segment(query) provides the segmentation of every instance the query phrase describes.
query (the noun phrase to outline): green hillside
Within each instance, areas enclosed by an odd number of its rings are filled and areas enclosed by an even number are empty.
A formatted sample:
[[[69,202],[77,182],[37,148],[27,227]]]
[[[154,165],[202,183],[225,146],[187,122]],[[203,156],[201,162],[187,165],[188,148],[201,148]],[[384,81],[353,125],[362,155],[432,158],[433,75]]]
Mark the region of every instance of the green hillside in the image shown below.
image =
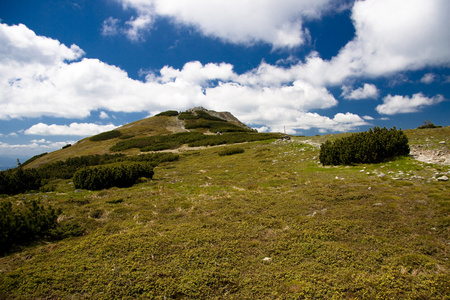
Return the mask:
[[[70,178],[51,181],[52,191],[3,196],[0,201],[12,203],[14,208],[36,201],[41,205],[61,211],[57,222],[74,225],[80,234],[58,240],[44,239],[18,247],[0,258],[0,299],[450,299],[450,216],[450,183],[444,179],[450,176],[450,167],[445,159],[449,152],[450,127],[436,129],[406,130],[413,156],[401,157],[381,163],[349,166],[322,166],[319,162],[319,145],[328,140],[334,140],[348,134],[307,137],[292,137],[287,142],[276,138],[229,145],[191,147],[187,145],[171,150],[179,155],[179,159],[158,164],[151,179],[142,178],[139,183],[127,188],[113,188],[97,191],[75,189]],[[134,135],[129,139],[186,132],[185,121],[173,116],[158,116],[133,123],[118,129],[122,135]],[[28,168],[76,155],[112,153],[110,147],[128,139],[115,138],[103,141],[83,140],[73,146],[45,155],[29,164]],[[425,163],[413,158],[426,155],[434,156],[436,163]],[[188,130],[215,136],[204,127]],[[122,152],[128,154],[141,154],[141,150],[134,148]]]

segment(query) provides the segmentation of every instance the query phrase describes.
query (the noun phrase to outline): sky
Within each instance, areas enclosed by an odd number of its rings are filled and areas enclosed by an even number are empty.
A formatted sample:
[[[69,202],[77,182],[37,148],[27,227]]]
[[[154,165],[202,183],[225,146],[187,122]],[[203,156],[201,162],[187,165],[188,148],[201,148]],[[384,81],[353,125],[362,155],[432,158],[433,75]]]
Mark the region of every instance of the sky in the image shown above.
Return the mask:
[[[182,111],[198,106],[217,111],[229,111],[242,121],[260,132],[285,132],[295,135],[310,135],[364,131],[375,126],[406,129],[418,127],[428,120],[437,125],[450,126],[450,0],[442,0],[149,0],[16,0],[0,2],[0,156],[29,157],[45,152],[50,152],[89,136],[168,110]]]

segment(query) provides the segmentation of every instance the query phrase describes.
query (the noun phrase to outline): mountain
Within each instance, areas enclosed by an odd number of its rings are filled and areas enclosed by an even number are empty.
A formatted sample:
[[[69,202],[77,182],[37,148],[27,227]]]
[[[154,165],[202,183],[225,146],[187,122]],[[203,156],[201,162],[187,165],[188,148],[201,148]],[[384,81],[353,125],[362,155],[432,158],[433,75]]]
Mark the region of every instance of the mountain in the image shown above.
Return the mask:
[[[128,139],[139,139],[154,136],[165,136],[178,133],[189,132],[201,132],[207,135],[216,134],[218,130],[212,130],[215,128],[222,128],[226,125],[225,130],[232,132],[239,131],[250,132],[254,131],[246,125],[229,112],[218,112],[200,107],[196,107],[181,113],[174,111],[164,112],[156,116],[136,121],[122,126],[113,131],[120,132],[120,136],[108,139],[97,141],[92,141],[92,137],[85,138],[70,146],[47,154],[34,160],[25,167],[30,168],[34,168],[49,163],[60,160],[64,160],[70,157],[97,154],[107,154],[118,153],[110,150],[110,148],[119,142]],[[129,155],[135,155],[140,153],[139,149],[135,148],[119,152]]]
[[[169,151],[178,152],[178,159],[157,164],[152,178],[140,178],[133,186],[122,188],[114,187],[95,191],[75,188],[72,178],[49,179],[39,192],[0,196],[0,221],[8,225],[8,209],[24,216],[42,215],[28,223],[17,217],[9,219],[31,225],[45,221],[57,211],[57,224],[38,240],[18,245],[0,257],[0,299],[437,299],[448,299],[450,271],[449,253],[450,213],[450,163],[449,159],[450,127],[446,128],[405,130],[413,153],[375,164],[358,164],[346,166],[324,166],[319,163],[320,145],[352,134],[346,133],[306,137],[292,136],[287,140],[274,138],[218,147],[172,147]],[[174,142],[172,138],[220,138],[232,136],[259,136],[245,127],[239,126],[225,113],[221,118],[206,109],[180,113],[173,111],[125,125],[115,131],[84,139],[72,146],[37,158],[31,165],[81,154],[112,153],[110,147],[140,141]],[[218,128],[228,130],[244,130],[221,135],[216,133]],[[137,147],[119,153],[142,154]]]

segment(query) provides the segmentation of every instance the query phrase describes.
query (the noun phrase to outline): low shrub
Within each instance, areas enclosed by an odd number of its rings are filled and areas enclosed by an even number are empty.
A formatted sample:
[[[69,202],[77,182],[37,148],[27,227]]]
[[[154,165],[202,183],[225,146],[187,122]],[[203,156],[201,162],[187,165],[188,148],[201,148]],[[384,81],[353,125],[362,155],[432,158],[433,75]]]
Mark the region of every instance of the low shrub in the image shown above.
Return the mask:
[[[378,163],[397,156],[408,155],[410,150],[408,143],[408,139],[402,130],[397,130],[395,127],[391,129],[376,127],[366,132],[359,133],[339,139],[333,142],[328,141],[321,145],[319,157],[320,162],[324,165],[348,165],[358,163]]]
[[[72,146],[71,144],[68,144],[62,147],[62,149],[64,149],[68,148]]]
[[[122,162],[124,163],[119,163],[97,166],[82,168],[75,173],[73,177],[73,184],[76,189],[98,190],[105,189],[112,187],[127,187],[131,186],[141,177],[152,178],[154,173],[153,170],[153,164],[149,163],[131,162]]]
[[[178,116],[178,111],[173,110],[169,110],[169,111],[162,112],[154,116]]]
[[[8,201],[0,203],[0,253],[2,254],[10,250],[13,245],[17,245],[27,243],[40,238],[44,237],[49,234],[49,231],[57,226],[57,217],[61,212],[60,210],[56,211],[51,207],[45,208],[41,206],[35,201],[29,202],[18,208],[13,209],[11,201]]]
[[[22,193],[32,190],[38,190],[42,185],[41,177],[39,173],[36,169],[26,169],[26,170],[21,167],[15,169],[3,171],[0,172],[0,194],[6,194],[10,195]]]
[[[232,123],[227,122],[223,120],[219,121],[207,120],[201,119],[200,119],[188,122],[185,126],[186,129],[195,129],[202,128],[207,129],[212,132],[247,132],[251,131],[251,130],[238,126]]]
[[[117,138],[121,136],[122,134],[120,131],[116,130],[111,130],[113,131],[104,132],[93,136],[88,140],[93,141],[102,141]]]
[[[195,115],[191,112],[183,112],[179,114],[178,117],[179,120],[185,120],[198,119],[200,118],[196,115]]]
[[[238,154],[243,153],[246,151],[242,148],[226,148],[218,153],[220,157],[221,156],[224,156]]]
[[[423,122],[425,123],[417,128],[418,129],[423,129],[442,128],[442,126],[437,126],[433,123],[430,121],[428,120]]]
[[[123,135],[118,138],[124,140],[129,139],[135,137],[135,135],[127,134],[128,135]]]
[[[100,155],[90,155],[75,157],[71,157],[64,161],[58,161],[53,163],[47,164],[39,168],[38,169],[39,174],[42,179],[50,179],[54,178],[67,179],[71,178],[78,169],[84,167],[105,164],[115,162],[122,158],[126,158],[124,154],[106,154]]]
[[[140,151],[158,151],[168,149],[172,149],[177,148],[184,144],[190,143],[197,140],[205,138],[203,134],[198,132],[183,132],[170,135],[165,135],[153,136],[142,138],[131,139],[118,142],[118,143],[110,148],[110,150],[115,152],[129,150],[127,149],[137,148],[142,150]]]

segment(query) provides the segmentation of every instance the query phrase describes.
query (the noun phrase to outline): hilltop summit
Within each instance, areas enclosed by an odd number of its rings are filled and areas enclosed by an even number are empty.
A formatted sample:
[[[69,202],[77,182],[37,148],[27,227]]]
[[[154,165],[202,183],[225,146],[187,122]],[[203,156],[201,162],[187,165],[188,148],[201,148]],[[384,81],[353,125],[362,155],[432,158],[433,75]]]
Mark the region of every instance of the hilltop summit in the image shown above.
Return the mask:
[[[166,136],[176,134],[194,132],[206,134],[215,134],[218,132],[256,132],[252,128],[243,123],[230,112],[219,112],[199,106],[189,109],[184,112],[179,112],[172,110],[161,113],[155,116],[136,121],[119,127],[110,132],[105,132],[95,136],[85,138],[70,146],[38,157],[28,164],[27,168],[32,168],[41,166],[45,164],[60,160],[64,160],[71,157],[78,156],[98,154],[113,154],[111,148],[119,142],[143,139],[158,136]],[[139,149],[128,149],[124,153],[128,155],[140,154]]]

